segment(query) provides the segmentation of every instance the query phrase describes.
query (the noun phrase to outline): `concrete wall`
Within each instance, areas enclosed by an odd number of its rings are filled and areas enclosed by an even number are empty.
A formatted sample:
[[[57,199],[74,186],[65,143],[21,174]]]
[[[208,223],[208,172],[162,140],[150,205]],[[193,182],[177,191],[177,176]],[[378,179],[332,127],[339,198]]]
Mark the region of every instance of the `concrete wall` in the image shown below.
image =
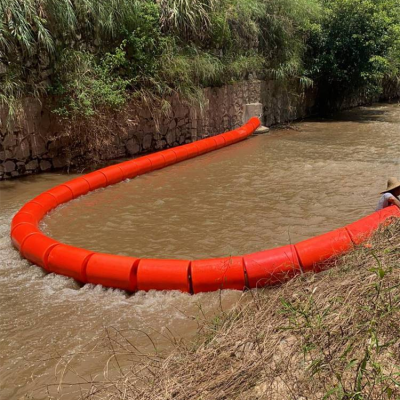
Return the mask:
[[[81,171],[96,168],[110,160],[137,155],[179,145],[236,128],[243,123],[245,105],[249,103],[263,103],[263,124],[267,126],[283,123],[308,116],[314,107],[316,95],[313,90],[304,93],[293,85],[283,85],[273,81],[250,80],[218,88],[209,88],[204,91],[206,100],[203,111],[184,104],[174,97],[171,101],[171,112],[156,124],[152,114],[148,109],[136,104],[130,104],[123,112],[106,115],[100,120],[89,126],[84,122],[77,122],[71,125],[52,114],[46,104],[31,98],[24,99],[22,118],[12,126],[7,126],[7,110],[0,108],[0,180],[40,172],[60,169]],[[353,106],[363,103],[366,99],[358,98],[350,102],[347,106]]]

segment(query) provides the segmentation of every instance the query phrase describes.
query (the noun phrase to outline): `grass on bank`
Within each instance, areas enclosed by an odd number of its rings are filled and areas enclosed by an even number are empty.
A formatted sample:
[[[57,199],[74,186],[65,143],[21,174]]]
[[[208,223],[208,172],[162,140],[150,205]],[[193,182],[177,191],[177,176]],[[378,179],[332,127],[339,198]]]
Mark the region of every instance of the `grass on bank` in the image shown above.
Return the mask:
[[[368,247],[361,246],[337,261],[335,267],[317,275],[304,275],[278,287],[250,292],[232,311],[224,312],[202,327],[195,343],[186,344],[177,342],[174,351],[167,356],[139,357],[140,362],[132,362],[129,369],[121,369],[118,375],[105,373],[103,381],[91,382],[90,389],[80,393],[82,399],[132,400],[137,399],[159,400],[218,399],[318,400],[325,399],[357,400],[400,399],[400,221],[375,234]],[[140,353],[119,335],[110,340],[110,364],[118,365],[118,358],[130,353],[133,359]]]
[[[162,99],[176,93],[184,100],[202,100],[197,95],[203,87],[225,84],[265,70],[274,63],[274,68],[295,59],[300,60],[305,27],[311,18],[316,18],[319,0],[300,0],[287,7],[288,0],[275,0],[268,2],[260,0],[161,0],[72,0],[5,0],[0,3],[0,104],[9,106],[12,116],[17,112],[18,100],[27,95],[40,96],[47,93],[56,96],[55,111],[63,117],[87,118],[103,112],[104,108],[119,109],[131,97],[151,96]],[[13,80],[15,85],[2,88],[4,83]]]

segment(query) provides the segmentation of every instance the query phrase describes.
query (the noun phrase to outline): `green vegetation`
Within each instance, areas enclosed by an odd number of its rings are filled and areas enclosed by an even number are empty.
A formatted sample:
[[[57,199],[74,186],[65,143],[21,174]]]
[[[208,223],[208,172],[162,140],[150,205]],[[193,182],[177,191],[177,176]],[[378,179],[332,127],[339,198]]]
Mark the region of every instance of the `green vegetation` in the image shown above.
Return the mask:
[[[9,106],[11,115],[18,112],[19,100],[26,95],[38,96],[53,95],[55,112],[64,117],[85,118],[98,115],[103,109],[121,109],[128,99],[145,100],[149,105],[157,103],[163,110],[168,108],[167,97],[174,93],[190,103],[201,103],[202,87],[217,86],[253,76],[283,80],[296,80],[304,87],[315,84],[321,89],[322,99],[328,100],[358,90],[379,91],[384,80],[398,78],[400,74],[400,7],[398,0],[163,0],[1,0],[0,5],[0,103]]]
[[[175,341],[175,350],[163,356],[157,352],[143,354],[126,338],[127,332],[117,332],[112,337],[108,336],[110,360],[104,375],[81,385],[80,399],[139,399],[156,400],[160,399],[247,400],[263,399],[274,400],[289,399],[328,400],[394,400],[400,398],[400,276],[399,272],[400,220],[376,233],[367,246],[361,246],[328,266],[335,267],[318,274],[306,274],[280,286],[246,293],[235,308],[201,324],[195,343],[189,344]]]
[[[329,101],[334,101],[356,91],[362,91],[367,94],[379,94],[382,89],[382,82],[388,79],[393,80],[400,80],[400,2],[396,0],[324,0],[323,17],[320,24],[314,25],[310,32],[307,62],[310,76],[316,81],[321,92],[321,97]]]

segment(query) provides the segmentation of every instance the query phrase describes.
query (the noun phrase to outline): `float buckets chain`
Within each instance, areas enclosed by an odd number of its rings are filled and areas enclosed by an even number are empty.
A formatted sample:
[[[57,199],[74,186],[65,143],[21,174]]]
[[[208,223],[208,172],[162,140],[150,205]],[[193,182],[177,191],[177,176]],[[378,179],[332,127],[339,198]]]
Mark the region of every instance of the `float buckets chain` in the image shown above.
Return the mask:
[[[176,290],[189,293],[209,292],[224,289],[242,290],[246,288],[255,288],[281,283],[303,272],[320,270],[333,258],[365,240],[382,224],[389,223],[393,217],[400,217],[400,210],[393,206],[364,218],[345,227],[295,244],[243,256],[201,260],[179,260],[141,259],[94,252],[60,243],[44,235],[38,228],[39,222],[51,210],[91,191],[111,185],[227,146],[243,140],[252,134],[261,123],[257,118],[251,118],[245,125],[232,131],[107,167],[69,181],[43,193],[24,205],[14,217],[11,224],[11,237],[13,244],[26,259],[50,272],[70,277],[82,283],[92,283],[133,292],[140,290]]]

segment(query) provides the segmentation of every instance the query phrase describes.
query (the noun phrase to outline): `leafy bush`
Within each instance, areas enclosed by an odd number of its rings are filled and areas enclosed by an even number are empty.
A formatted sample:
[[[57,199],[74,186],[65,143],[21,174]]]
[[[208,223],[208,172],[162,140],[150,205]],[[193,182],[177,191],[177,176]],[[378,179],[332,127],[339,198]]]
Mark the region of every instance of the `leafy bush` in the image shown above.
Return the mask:
[[[61,96],[61,106],[53,111],[61,116],[88,117],[93,116],[100,111],[102,107],[110,107],[117,109],[124,105],[127,97],[126,91],[131,83],[129,79],[124,79],[119,73],[120,69],[126,68],[127,64],[126,53],[122,46],[116,49],[115,53],[107,53],[100,62],[96,62],[95,57],[91,54],[87,52],[75,51],[65,51],[62,56],[59,63],[60,67],[59,74],[61,80],[56,83],[53,88],[53,93]]]
[[[310,75],[319,82],[322,95],[325,99],[335,100],[339,97],[362,90],[369,94],[378,93],[382,88],[382,82],[385,77],[394,77],[399,75],[400,59],[400,3],[396,0],[324,0],[324,17],[320,26],[316,26],[312,28],[309,43],[309,67]]]

